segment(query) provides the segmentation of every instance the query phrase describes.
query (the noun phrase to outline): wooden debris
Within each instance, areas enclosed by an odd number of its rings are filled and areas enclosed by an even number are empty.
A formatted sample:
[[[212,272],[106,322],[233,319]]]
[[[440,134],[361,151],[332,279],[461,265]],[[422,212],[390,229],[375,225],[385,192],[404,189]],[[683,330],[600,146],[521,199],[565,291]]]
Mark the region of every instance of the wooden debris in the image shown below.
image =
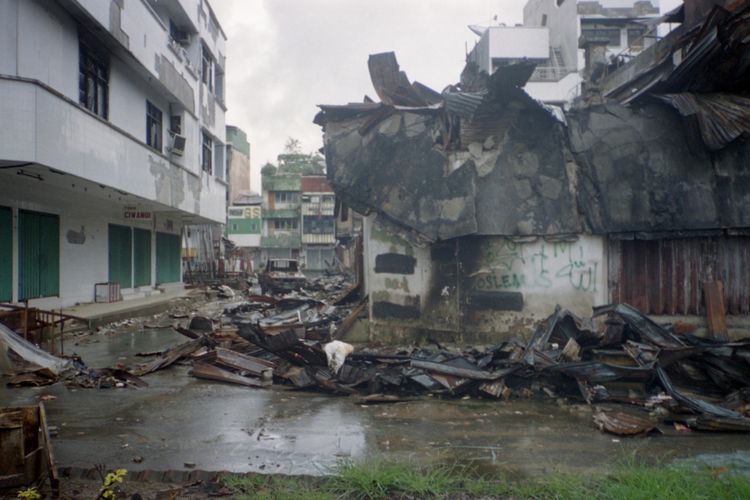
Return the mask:
[[[722,281],[709,281],[704,283],[703,291],[707,317],[707,324],[709,335],[716,340],[729,341],[725,314],[726,310],[723,289]]]
[[[657,427],[651,420],[620,412],[612,413],[606,413],[602,411],[598,411],[593,417],[595,423],[600,430],[617,435],[624,436],[629,436],[644,435],[653,431],[658,431]]]
[[[195,361],[190,373],[194,377],[231,383],[253,387],[267,387],[273,383],[269,380],[263,380],[256,378],[243,376],[211,364],[201,361]]]

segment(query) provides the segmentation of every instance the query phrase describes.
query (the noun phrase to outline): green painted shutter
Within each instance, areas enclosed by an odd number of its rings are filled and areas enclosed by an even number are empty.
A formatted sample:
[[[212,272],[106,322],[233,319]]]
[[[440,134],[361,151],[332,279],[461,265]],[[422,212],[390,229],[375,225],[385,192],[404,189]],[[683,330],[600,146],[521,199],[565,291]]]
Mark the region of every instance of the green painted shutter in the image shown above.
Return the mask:
[[[157,232],[156,239],[156,269],[157,283],[168,283],[181,281],[181,240],[179,235],[175,235]]]
[[[135,281],[134,286],[147,286],[151,284],[151,231],[140,229],[134,229],[133,233],[134,263],[134,275]]]
[[[59,217],[55,215],[20,210],[19,218],[19,300],[59,295],[60,250],[59,245]]]
[[[109,281],[119,283],[121,289],[132,288],[132,235],[131,228],[112,224],[109,224]]]
[[[55,296],[59,294],[60,252],[60,236],[59,219],[57,216],[46,214],[39,214],[40,238],[39,266],[40,270],[39,275],[39,288],[40,296],[44,297]]]
[[[0,301],[8,301],[12,300],[12,212],[10,208],[0,207]]]

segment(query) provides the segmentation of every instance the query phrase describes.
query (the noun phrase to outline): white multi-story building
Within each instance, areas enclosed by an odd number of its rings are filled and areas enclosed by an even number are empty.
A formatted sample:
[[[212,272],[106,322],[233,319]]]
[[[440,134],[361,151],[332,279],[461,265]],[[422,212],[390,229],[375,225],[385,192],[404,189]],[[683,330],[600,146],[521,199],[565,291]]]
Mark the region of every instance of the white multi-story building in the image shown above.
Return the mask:
[[[490,74],[503,66],[525,59],[537,62],[537,67],[524,88],[533,97],[549,104],[566,105],[579,95],[582,78],[581,73],[585,66],[584,51],[579,45],[583,38],[607,39],[606,52],[609,57],[626,59],[636,55],[656,41],[655,26],[642,22],[659,16],[659,0],[528,0],[524,8],[524,22],[522,26],[469,27],[481,37],[467,59],[476,63],[480,69]]]
[[[0,302],[30,300],[35,307],[50,308],[94,301],[96,283],[118,283],[125,297],[140,296],[182,281],[181,265],[182,227],[192,224],[224,223],[226,211],[224,70],[226,38],[207,0],[0,0],[0,277]]]

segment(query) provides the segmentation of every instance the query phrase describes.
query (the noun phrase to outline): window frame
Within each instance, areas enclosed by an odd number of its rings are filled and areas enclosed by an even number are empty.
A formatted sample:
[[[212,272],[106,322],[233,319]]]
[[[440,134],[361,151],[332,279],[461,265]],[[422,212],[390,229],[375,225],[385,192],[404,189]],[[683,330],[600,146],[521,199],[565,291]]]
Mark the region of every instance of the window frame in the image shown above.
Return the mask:
[[[108,121],[109,111],[109,81],[110,73],[108,61],[103,60],[101,56],[97,54],[85,43],[79,40],[79,104],[91,112]]]
[[[163,112],[154,104],[150,101],[146,99],[146,144],[151,148],[159,152],[163,152]]]
[[[211,175],[213,172],[213,141],[210,135],[204,131],[201,131],[201,170]]]

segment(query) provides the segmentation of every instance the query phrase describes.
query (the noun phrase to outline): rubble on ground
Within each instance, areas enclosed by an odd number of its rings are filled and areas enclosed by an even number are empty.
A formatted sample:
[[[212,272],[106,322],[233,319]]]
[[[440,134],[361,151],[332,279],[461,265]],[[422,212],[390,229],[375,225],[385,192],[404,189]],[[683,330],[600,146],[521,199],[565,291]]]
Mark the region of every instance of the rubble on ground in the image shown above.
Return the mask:
[[[596,307],[592,317],[584,319],[558,307],[548,319],[541,323],[528,341],[508,340],[489,347],[456,348],[415,346],[406,348],[367,346],[356,348],[342,339],[367,304],[359,295],[359,287],[340,277],[322,277],[302,289],[285,295],[261,295],[251,288],[235,295],[232,302],[224,301],[200,312],[215,311],[213,315],[196,314],[186,319],[176,311],[169,316],[183,318],[172,327],[189,339],[163,352],[139,353],[151,360],[129,368],[122,366],[91,370],[79,359],[63,360],[74,373],[65,380],[68,385],[96,388],[121,387],[141,388],[148,385],[142,377],[180,362],[191,366],[189,374],[197,378],[259,388],[281,385],[355,397],[360,404],[393,403],[427,395],[500,399],[535,398],[585,402],[593,407],[594,424],[603,431],[625,436],[648,434],[665,424],[681,429],[716,431],[750,431],[750,340],[730,341],[698,337],[681,327],[661,326],[625,303]],[[47,376],[36,368],[15,373],[17,382],[35,385]],[[615,404],[627,404],[625,411],[613,410]]]

